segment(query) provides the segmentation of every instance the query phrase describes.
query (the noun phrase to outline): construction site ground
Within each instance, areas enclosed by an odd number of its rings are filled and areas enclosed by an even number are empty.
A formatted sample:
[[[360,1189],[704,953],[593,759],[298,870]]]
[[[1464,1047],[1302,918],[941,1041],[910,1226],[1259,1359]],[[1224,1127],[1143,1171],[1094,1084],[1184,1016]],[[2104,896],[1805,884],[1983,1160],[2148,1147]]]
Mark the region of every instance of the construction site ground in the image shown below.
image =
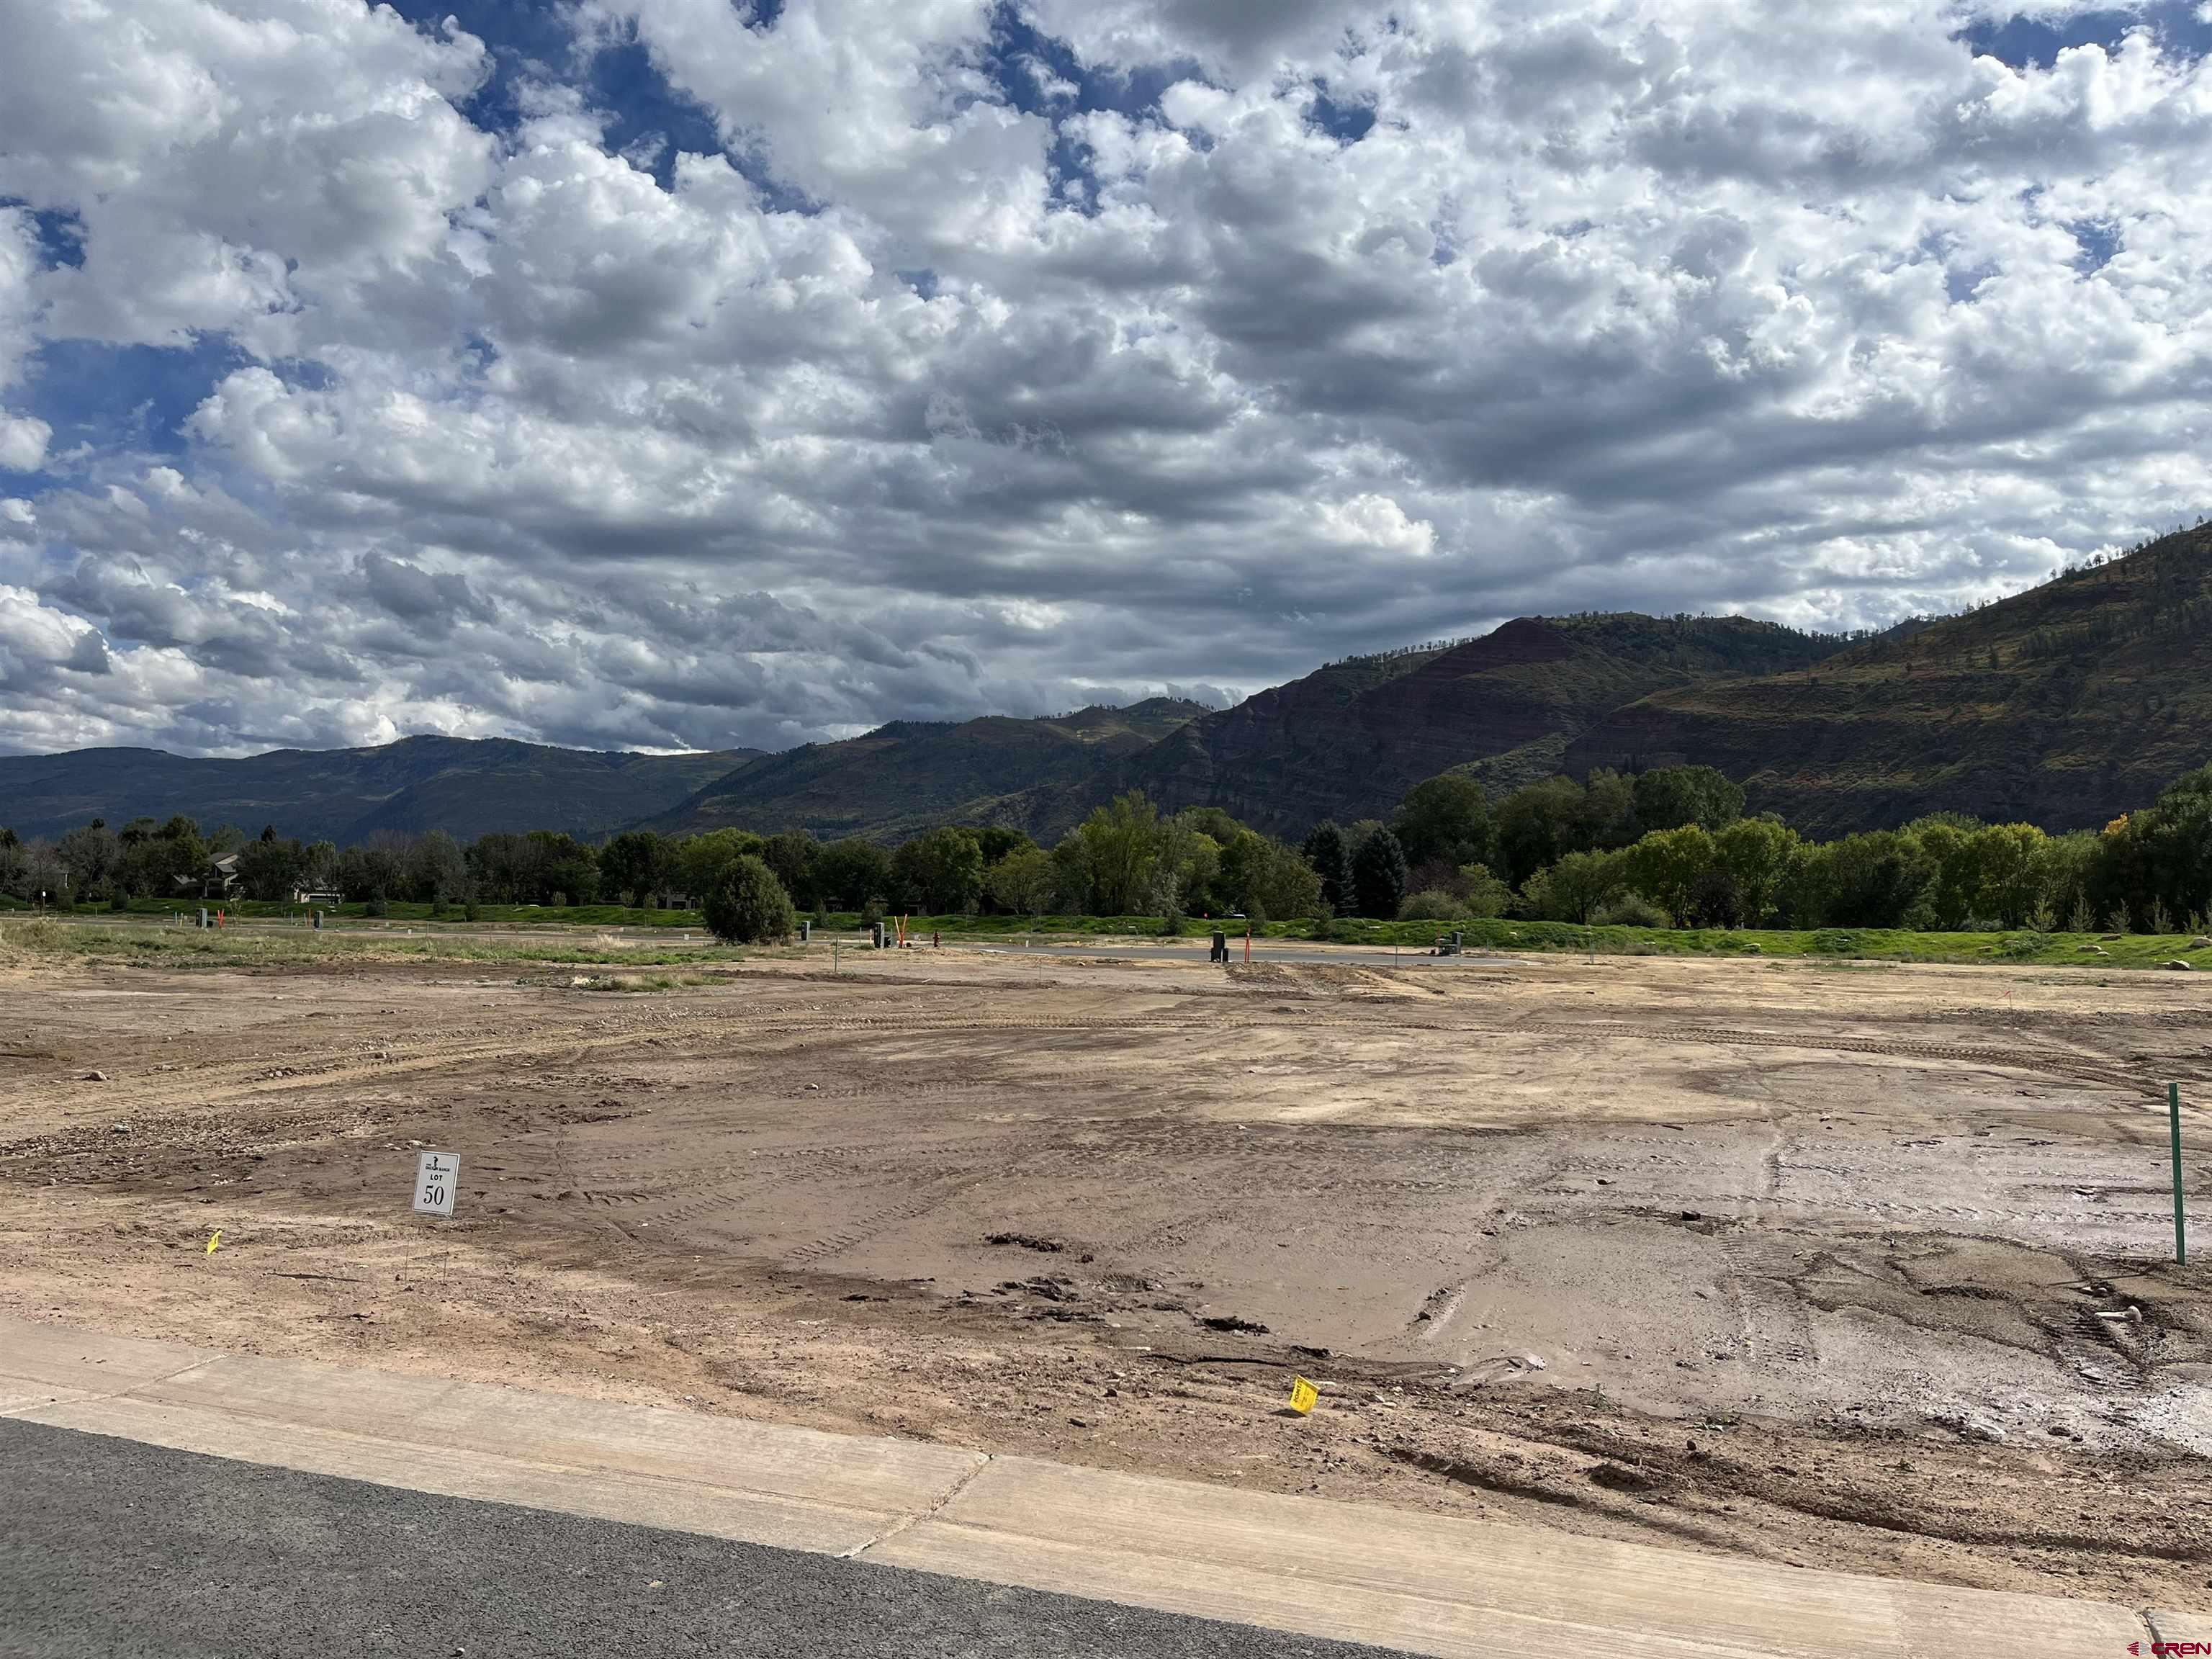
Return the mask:
[[[2183,1084],[2191,1201],[2212,1222],[2212,986],[2180,973],[1607,957],[1206,964],[1201,944],[1185,960],[945,951],[789,950],[668,973],[339,956],[270,965],[111,965],[18,956],[0,975],[0,1310],[219,1348],[339,1360],[1527,1523],[1830,1568],[2181,1608],[2212,1608],[2212,1271],[2175,1263],[2165,1085]],[[455,1219],[410,1213],[418,1152],[462,1159]],[[1294,1373],[1321,1387],[1310,1417],[1286,1408]]]

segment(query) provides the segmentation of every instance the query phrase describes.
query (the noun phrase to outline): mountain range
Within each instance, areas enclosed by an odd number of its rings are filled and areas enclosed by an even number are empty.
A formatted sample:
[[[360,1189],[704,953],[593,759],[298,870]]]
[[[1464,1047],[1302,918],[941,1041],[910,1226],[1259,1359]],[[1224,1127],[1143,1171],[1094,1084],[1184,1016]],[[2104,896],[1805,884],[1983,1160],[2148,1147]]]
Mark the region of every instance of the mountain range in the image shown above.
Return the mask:
[[[2212,530],[2200,526],[1974,611],[1854,640],[1736,617],[1598,615],[1518,618],[1478,639],[1344,659],[1223,710],[1165,698],[1046,718],[892,723],[856,738],[772,754],[738,750],[671,756],[586,752],[510,741],[418,737],[375,748],[202,760],[127,748],[0,758],[0,819],[23,835],[56,835],[86,821],[174,814],[341,842],[441,827],[465,839],[492,830],[549,828],[592,839],[635,824],[678,834],[726,827],[895,840],[936,823],[998,823],[1051,840],[1115,793],[1137,787],[1166,809],[1212,804],[1276,835],[1299,836],[1316,821],[1386,816],[1412,783],[1450,769],[1470,774],[1496,794],[1553,774],[1691,763],[1714,766],[1744,785],[1748,804],[1820,836],[1887,826],[1942,808],[2060,830],[2097,825],[2148,801],[2176,775],[2212,759]]]
[[[1202,704],[1158,697],[1121,708],[1091,707],[1062,716],[1028,719],[988,716],[958,723],[894,722],[852,739],[805,746],[751,760],[647,821],[647,826],[672,834],[732,827],[768,833],[797,827],[823,839],[855,834],[891,840],[946,821],[1046,830],[1087,810],[1100,785],[1182,726],[1209,714]]]
[[[1656,618],[1626,613],[1514,620],[1486,635],[1448,647],[1352,659],[1185,724],[1122,768],[1115,781],[1142,787],[1164,807],[1219,805],[1246,823],[1276,835],[1301,836],[1317,821],[1384,816],[1413,784],[1449,769],[1466,769],[1497,794],[1558,772],[1569,744],[1617,708],[1651,693],[1733,676],[1769,674],[1820,663],[1847,643],[1739,617]]]
[[[2202,526],[2158,539],[2125,556],[2073,570],[2033,590],[1911,631],[1862,642],[1811,667],[1750,679],[1710,681],[1659,690],[1608,713],[1567,746],[1564,770],[1643,768],[1686,761],[1714,766],[1745,786],[1749,805],[1820,836],[1897,823],[1932,810],[1954,809],[1990,821],[2028,821],[2054,830],[2098,827],[2148,802],[2177,775],[2212,760],[2212,528]]]
[[[745,750],[666,756],[579,750],[509,740],[418,736],[374,747],[328,750],[281,750],[240,759],[190,758],[149,749],[106,747],[49,756],[0,757],[0,821],[23,836],[56,836],[96,817],[115,828],[139,817],[191,816],[207,831],[228,823],[253,834],[268,823],[287,836],[352,845],[386,831],[407,836],[441,828],[465,841],[489,832],[550,829],[586,838],[602,836],[673,804],[759,753]]]

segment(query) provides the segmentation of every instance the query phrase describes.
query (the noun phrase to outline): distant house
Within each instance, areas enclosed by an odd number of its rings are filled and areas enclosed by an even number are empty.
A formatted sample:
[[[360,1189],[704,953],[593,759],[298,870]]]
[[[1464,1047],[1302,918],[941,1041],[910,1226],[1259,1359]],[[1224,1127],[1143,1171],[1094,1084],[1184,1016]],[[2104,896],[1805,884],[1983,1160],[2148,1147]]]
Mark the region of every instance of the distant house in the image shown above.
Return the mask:
[[[238,872],[239,854],[232,853],[210,860],[202,873],[196,875],[182,874],[173,878],[173,892],[177,896],[198,896],[203,898],[227,898],[234,896],[239,880]]]

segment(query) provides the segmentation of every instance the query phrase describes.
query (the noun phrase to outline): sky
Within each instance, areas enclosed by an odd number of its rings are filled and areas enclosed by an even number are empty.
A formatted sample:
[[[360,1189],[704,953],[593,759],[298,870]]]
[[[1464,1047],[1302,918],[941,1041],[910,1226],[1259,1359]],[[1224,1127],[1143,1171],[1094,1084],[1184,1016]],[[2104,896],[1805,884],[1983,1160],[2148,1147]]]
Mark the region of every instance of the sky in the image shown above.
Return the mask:
[[[1819,629],[1862,628],[1984,601],[2212,509],[2212,3],[1984,4],[1961,0],[0,0],[0,751],[138,744],[204,755],[379,743],[423,731],[612,748],[786,747],[902,720],[1044,713],[1166,692],[1221,702],[1345,656],[1568,610],[1743,612]]]

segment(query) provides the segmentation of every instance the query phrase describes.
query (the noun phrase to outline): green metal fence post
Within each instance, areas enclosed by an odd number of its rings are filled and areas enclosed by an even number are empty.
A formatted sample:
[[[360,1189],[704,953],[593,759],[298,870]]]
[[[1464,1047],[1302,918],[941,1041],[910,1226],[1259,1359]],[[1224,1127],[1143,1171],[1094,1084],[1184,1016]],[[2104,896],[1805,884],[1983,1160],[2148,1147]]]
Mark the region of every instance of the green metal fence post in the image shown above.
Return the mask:
[[[2178,1083],[2169,1083],[2169,1110],[2173,1190],[2176,1260],[2178,1264],[2185,1264],[2186,1255],[2181,1142],[2179,1093]]]

